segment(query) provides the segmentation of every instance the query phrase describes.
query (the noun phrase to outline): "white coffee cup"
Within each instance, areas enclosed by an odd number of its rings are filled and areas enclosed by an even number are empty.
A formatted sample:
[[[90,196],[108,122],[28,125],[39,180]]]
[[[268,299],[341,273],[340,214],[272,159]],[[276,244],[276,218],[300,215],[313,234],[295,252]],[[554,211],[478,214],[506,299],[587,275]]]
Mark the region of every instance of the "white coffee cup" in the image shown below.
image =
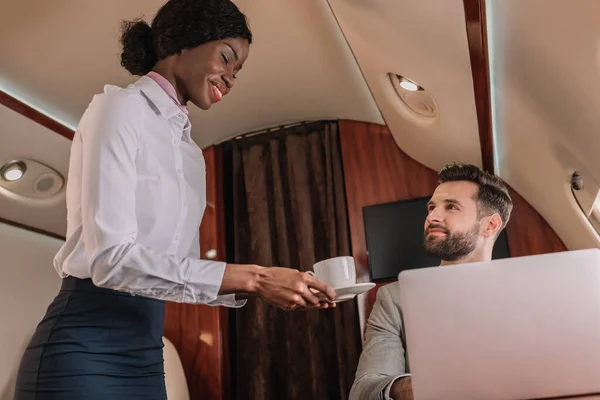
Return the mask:
[[[351,286],[356,284],[356,271],[353,257],[345,256],[323,260],[314,264],[313,269],[315,271],[306,271],[318,279],[326,283],[334,289]]]

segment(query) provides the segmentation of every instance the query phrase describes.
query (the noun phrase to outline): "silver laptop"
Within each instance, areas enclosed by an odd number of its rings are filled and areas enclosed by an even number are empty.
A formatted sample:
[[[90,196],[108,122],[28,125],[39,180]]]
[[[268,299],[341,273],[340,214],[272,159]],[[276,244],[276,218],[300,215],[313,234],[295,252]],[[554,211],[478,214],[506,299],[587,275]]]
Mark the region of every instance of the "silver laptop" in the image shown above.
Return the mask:
[[[559,398],[565,396],[600,394],[600,249],[591,249],[499,260],[477,263],[403,271],[399,276],[402,310],[415,400],[441,399],[482,400]]]

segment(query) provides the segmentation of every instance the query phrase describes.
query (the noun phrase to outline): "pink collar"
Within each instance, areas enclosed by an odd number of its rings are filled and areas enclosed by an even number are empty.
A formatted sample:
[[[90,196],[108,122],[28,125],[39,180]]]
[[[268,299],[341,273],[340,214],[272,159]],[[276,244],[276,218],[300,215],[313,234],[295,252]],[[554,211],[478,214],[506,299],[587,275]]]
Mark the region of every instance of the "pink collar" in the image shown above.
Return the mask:
[[[152,71],[147,74],[147,76],[155,81],[173,100],[178,107],[187,115],[188,113],[188,108],[184,105],[180,104],[179,100],[178,100],[176,91],[173,85],[165,78],[161,75],[153,71]]]

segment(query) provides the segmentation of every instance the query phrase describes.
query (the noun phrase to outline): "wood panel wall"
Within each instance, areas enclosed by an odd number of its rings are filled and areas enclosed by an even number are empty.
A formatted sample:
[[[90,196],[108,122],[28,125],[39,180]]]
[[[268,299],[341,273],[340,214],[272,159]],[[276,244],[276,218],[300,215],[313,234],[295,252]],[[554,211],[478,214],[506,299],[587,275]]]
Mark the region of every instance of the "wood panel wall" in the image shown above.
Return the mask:
[[[363,217],[363,206],[417,198],[431,195],[437,186],[437,174],[432,170],[415,161],[399,149],[386,126],[361,122],[342,120],[339,124],[341,148],[343,162],[353,257],[355,261],[358,275],[362,277],[368,277],[368,266],[366,242]],[[378,282],[376,287],[367,293],[366,303],[361,311],[364,322],[372,310],[377,288],[389,282]]]
[[[517,257],[558,252],[567,250],[567,248],[554,231],[540,214],[515,191],[509,187],[509,189],[514,206],[511,218],[506,228],[510,252],[511,257]]]
[[[165,328],[165,336],[173,343],[181,358],[187,381],[191,400],[209,399],[213,400],[229,399],[230,395],[228,341],[228,316],[226,308],[174,303],[168,302],[166,307]],[[203,150],[206,163],[207,199],[207,206],[200,229],[200,245],[202,258],[206,258],[205,254],[209,250],[217,250],[216,260],[225,260],[224,214],[223,210],[221,164],[221,152],[219,147],[211,147]]]
[[[415,161],[398,148],[386,126],[353,121],[340,121],[340,136],[346,187],[353,256],[357,265],[359,275],[368,274],[368,265],[362,208],[365,206],[432,195],[437,185],[437,176],[436,172]],[[547,223],[519,194],[510,188],[514,204],[512,216],[506,228],[511,257],[565,251],[566,247]],[[362,318],[368,317],[375,299],[377,288],[390,282],[381,282],[368,293]]]

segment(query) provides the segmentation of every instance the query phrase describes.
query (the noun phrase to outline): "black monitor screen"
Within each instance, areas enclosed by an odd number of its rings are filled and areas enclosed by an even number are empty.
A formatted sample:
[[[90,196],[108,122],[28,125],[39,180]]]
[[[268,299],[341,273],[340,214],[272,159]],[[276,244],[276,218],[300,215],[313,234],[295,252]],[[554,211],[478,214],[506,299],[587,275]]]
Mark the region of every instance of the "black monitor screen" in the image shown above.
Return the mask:
[[[364,207],[363,213],[370,274],[373,281],[396,279],[400,272],[407,269],[421,268],[439,265],[442,260],[426,256],[423,245],[424,224],[427,213],[427,204],[430,196],[416,199],[381,204]],[[493,252],[493,259],[508,258],[509,252],[506,230],[503,230],[496,242]]]

